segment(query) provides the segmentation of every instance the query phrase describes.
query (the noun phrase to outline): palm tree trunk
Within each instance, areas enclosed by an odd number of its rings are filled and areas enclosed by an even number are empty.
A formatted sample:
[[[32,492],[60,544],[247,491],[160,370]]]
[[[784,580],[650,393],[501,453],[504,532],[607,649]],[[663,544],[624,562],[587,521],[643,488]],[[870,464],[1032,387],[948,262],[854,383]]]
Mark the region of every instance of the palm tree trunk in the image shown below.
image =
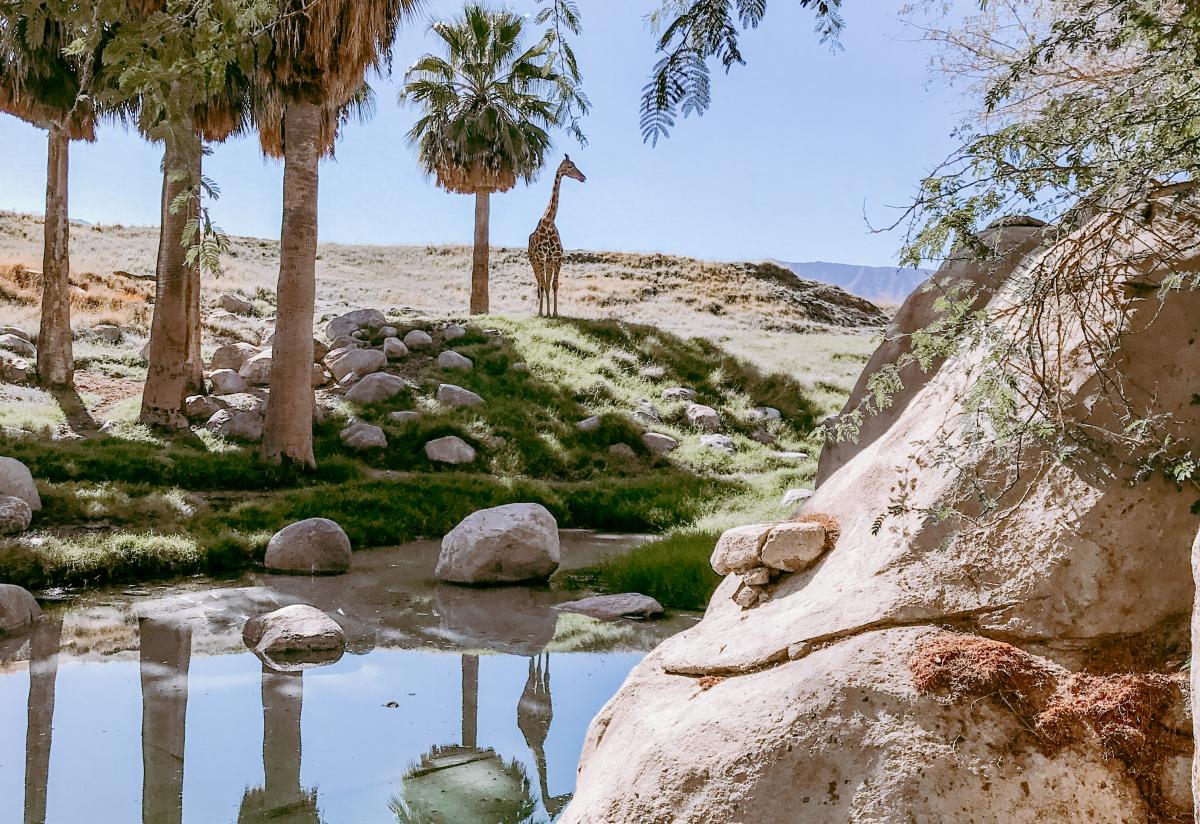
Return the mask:
[[[69,138],[67,132],[56,125],[49,128],[44,236],[43,285],[40,326],[37,353],[37,366],[41,382],[48,386],[70,386],[73,382],[73,355],[70,316],[68,190]]]
[[[187,382],[185,370],[188,353],[188,327],[189,279],[183,235],[191,208],[186,208],[174,213],[171,208],[173,201],[198,181],[200,156],[194,147],[182,147],[168,137],[164,153],[160,232],[156,273],[156,296],[152,321],[147,376],[144,388],[139,419],[142,423],[172,428],[186,428],[188,424],[183,409]]]
[[[47,812],[48,781],[51,751],[57,670],[63,620],[44,617],[34,627],[30,643],[28,710],[25,773],[25,824],[45,824]]]
[[[144,618],[139,623],[140,645],[140,676],[142,696],[143,824],[179,824],[182,820],[188,679],[192,648],[192,631],[189,625],[178,625]]]
[[[204,365],[201,349],[202,335],[200,266],[198,261],[194,264],[186,267],[187,281],[186,327],[187,331],[187,339],[185,367],[185,395],[203,394],[205,388],[204,381]],[[200,214],[200,193],[198,188],[192,204],[191,214],[196,216]],[[197,182],[202,171],[202,157],[196,163]]]
[[[319,133],[320,107],[312,102],[288,103],[285,113],[285,157],[280,269],[277,286],[277,315],[270,380],[270,394],[262,450],[264,459],[277,463],[287,461],[307,467],[316,467],[312,444],[312,420],[314,399],[312,387],[313,343],[313,319],[315,307],[315,270],[317,246]]]
[[[483,191],[475,193],[475,227],[470,304],[470,314],[486,314],[489,310],[489,252],[490,192]]]

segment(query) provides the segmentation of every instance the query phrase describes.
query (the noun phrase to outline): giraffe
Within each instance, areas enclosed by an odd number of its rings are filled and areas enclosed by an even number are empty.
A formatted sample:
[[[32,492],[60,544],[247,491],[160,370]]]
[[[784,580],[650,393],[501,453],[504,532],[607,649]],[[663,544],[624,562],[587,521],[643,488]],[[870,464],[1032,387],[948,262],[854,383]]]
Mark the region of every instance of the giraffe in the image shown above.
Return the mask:
[[[560,188],[563,177],[569,177],[580,182],[586,182],[586,177],[575,165],[567,154],[559,166],[556,175],[551,200],[537,227],[529,239],[528,254],[537,282],[539,310],[538,315],[558,317],[557,301],[558,295],[559,275],[563,253],[561,238],[555,223],[558,209]]]

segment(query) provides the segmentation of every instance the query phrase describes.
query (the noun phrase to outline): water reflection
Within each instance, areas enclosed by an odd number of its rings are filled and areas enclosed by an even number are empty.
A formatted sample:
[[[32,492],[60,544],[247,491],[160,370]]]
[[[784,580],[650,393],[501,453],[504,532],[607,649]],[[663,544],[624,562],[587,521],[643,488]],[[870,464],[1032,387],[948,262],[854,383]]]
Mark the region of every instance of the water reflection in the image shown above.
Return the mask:
[[[25,824],[42,824],[46,821],[48,785],[56,683],[62,630],[62,620],[46,617],[36,623],[29,638],[30,652],[25,765]]]
[[[200,582],[156,590],[153,597],[102,592],[55,612],[21,636],[0,636],[0,820],[40,824],[193,824],[354,822],[358,824],[511,824],[554,821],[568,798],[587,725],[643,653],[690,621],[605,625],[552,610],[565,596],[547,589],[476,590],[438,586],[430,577],[437,546],[370,554],[339,579],[285,579],[256,575],[224,587]],[[352,645],[340,662],[299,672],[280,672],[244,648],[240,629],[249,617],[301,600],[322,608],[346,629]]]

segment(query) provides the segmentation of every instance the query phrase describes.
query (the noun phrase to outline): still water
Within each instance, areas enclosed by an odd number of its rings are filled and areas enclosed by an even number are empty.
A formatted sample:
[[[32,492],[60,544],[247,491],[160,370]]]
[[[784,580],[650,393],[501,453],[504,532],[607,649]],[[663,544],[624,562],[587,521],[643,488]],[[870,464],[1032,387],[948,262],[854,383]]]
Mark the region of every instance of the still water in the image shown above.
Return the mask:
[[[92,593],[47,611],[47,618],[25,635],[0,638],[0,822],[71,824],[223,824],[227,822],[485,824],[552,821],[569,799],[587,725],[646,651],[696,618],[679,614],[665,621],[606,623],[553,609],[572,596],[545,588],[463,589],[432,581],[437,544],[422,542],[358,554],[349,575],[318,579],[257,575],[233,582],[194,580],[178,586]],[[348,638],[347,653],[334,663],[288,672],[274,671],[242,645],[239,629],[248,617],[299,601],[322,608],[341,624]],[[563,532],[564,569],[586,565],[604,554],[629,550],[638,538]]]

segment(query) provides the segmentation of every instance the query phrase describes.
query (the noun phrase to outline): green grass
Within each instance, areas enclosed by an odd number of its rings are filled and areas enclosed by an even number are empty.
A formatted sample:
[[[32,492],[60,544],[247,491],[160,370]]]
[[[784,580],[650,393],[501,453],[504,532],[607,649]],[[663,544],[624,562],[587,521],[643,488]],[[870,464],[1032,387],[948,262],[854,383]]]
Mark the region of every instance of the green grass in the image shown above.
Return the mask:
[[[699,608],[716,582],[706,563],[714,536],[727,526],[754,518],[777,517],[780,492],[811,479],[816,459],[781,459],[778,451],[818,453],[811,429],[824,410],[804,383],[786,375],[765,373],[705,340],[686,340],[654,328],[618,322],[489,317],[470,321],[467,336],[448,345],[475,361],[473,371],[441,371],[427,353],[415,353],[398,365],[415,388],[383,403],[360,409],[345,405],[314,431],[318,469],[307,474],[261,462],[255,446],[197,433],[162,434],[133,423],[136,398],[119,403],[122,422],[111,435],[72,440],[0,437],[0,452],[25,462],[39,482],[45,506],[34,523],[38,532],[0,544],[0,579],[30,586],[99,584],[198,573],[235,573],[259,562],[270,535],[288,523],[308,517],[328,517],[342,524],[356,549],[393,545],[421,537],[439,538],[474,510],[512,502],[542,502],[564,527],[668,534],[661,540],[588,573],[600,589],[643,591],[676,608]],[[699,402],[716,408],[739,450],[733,457],[704,447],[684,417],[686,403],[662,401],[662,390],[680,385],[697,390]],[[338,438],[348,413],[378,424],[387,433],[388,448],[372,453],[351,453]],[[479,459],[469,467],[435,466],[423,454],[426,441],[455,434],[476,446]],[[487,403],[472,409],[442,408],[433,398],[441,382],[459,384],[480,394]],[[640,439],[646,427],[675,436],[682,446],[665,458],[649,454]],[[96,346],[88,352],[89,364],[118,372],[134,365],[118,348]],[[643,397],[655,403],[663,422],[647,427],[632,415]],[[43,430],[56,420],[53,397],[28,412]],[[764,423],[751,412],[758,405],[778,408],[783,420]],[[397,425],[388,415],[399,409],[417,409],[418,421]],[[577,422],[596,414],[603,419],[597,431],[580,432]],[[614,457],[607,449],[624,442],[635,450],[634,458]],[[766,447],[749,436],[764,427],[777,441]],[[518,360],[529,364],[528,373],[511,369]],[[416,324],[393,321],[402,334]]]
[[[633,552],[609,559],[587,570],[575,574],[576,581],[611,593],[638,592],[655,598],[665,607],[701,611],[722,579],[710,568],[709,559],[720,532],[688,530],[682,530],[643,545]]]

